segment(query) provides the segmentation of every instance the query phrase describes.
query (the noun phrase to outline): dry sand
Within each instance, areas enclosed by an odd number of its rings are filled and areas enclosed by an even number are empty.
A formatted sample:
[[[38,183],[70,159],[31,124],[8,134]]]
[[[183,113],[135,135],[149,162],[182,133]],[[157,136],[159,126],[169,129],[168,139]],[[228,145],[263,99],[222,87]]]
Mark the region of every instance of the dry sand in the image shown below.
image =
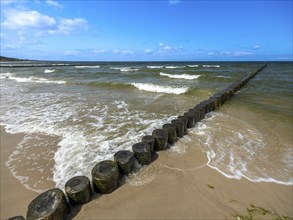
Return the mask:
[[[244,179],[240,180],[228,179],[215,170],[206,166],[207,160],[206,155],[197,148],[184,146],[184,141],[181,140],[176,143],[186,152],[180,154],[171,150],[158,153],[159,157],[150,165],[144,168],[137,174],[131,177],[127,182],[112,193],[107,195],[103,195],[80,207],[72,210],[70,218],[79,219],[231,219],[233,214],[240,213],[246,213],[246,208],[251,204],[265,208],[281,215],[293,216],[293,186],[286,186],[273,183],[254,183]],[[6,162],[18,143],[22,140],[23,135],[13,135],[7,134],[1,127],[1,220],[16,215],[21,215],[25,216],[27,207],[31,200],[39,194],[28,190],[15,179],[5,165]]]

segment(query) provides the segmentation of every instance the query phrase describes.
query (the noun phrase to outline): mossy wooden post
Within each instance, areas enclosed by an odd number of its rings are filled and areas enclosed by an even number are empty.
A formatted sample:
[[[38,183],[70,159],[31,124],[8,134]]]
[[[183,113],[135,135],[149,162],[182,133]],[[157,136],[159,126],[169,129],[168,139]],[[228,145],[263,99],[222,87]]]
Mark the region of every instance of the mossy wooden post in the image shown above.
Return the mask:
[[[155,142],[155,138],[151,135],[147,135],[143,137],[142,138],[142,142],[144,143],[146,143],[150,146],[151,150],[152,155],[155,151],[154,148]]]
[[[152,132],[152,136],[154,136],[155,140],[155,149],[156,151],[165,150],[167,149],[168,138],[168,134],[162,129],[157,129]]]
[[[196,106],[191,110],[195,113],[195,122],[199,122],[204,116],[203,107],[198,105]]]
[[[184,115],[185,116],[178,116],[177,118],[182,121],[183,121],[184,125],[184,135],[187,135],[188,133],[187,125],[188,121],[188,117]]]
[[[134,144],[132,147],[134,154],[134,155],[140,164],[141,163],[143,165],[147,165],[151,163],[151,151],[150,146],[146,143],[141,142]]]
[[[201,103],[194,107],[196,108],[193,109],[197,109],[199,113],[199,114],[198,117],[199,115],[198,121],[199,121],[204,118],[205,114],[205,105],[203,102]]]
[[[216,108],[214,105],[214,100],[212,97],[207,100],[208,101],[209,109],[210,112],[214,111]]]
[[[170,122],[176,126],[176,129],[177,137],[182,138],[184,135],[184,122],[182,120],[178,119],[175,119]]]
[[[213,111],[218,107],[215,105],[215,100],[216,100],[213,96],[208,99],[210,107],[210,110]]]
[[[66,219],[68,215],[70,210],[70,206],[67,202],[65,195],[61,189],[56,188],[45,191],[41,194],[34,199],[34,200],[30,202],[27,212],[27,217],[26,215],[27,220],[43,219],[50,220],[62,220]]]
[[[189,111],[183,114],[185,115],[183,116],[187,116],[188,120],[187,124],[187,128],[191,128],[194,127],[195,123],[195,114],[191,111]]]
[[[177,138],[176,126],[173,124],[164,124],[163,127],[162,127],[165,132],[168,133],[168,143],[170,144],[174,144],[176,142]]]
[[[133,171],[135,163],[134,153],[128,150],[120,150],[114,154],[114,159],[117,163],[120,169],[123,174],[127,175]]]
[[[92,194],[90,182],[89,178],[85,176],[78,176],[71,178],[65,185],[65,191],[69,199],[69,202],[73,205],[81,205],[86,203],[90,201]]]
[[[109,160],[105,160],[98,163],[93,167],[92,172],[92,178],[95,190],[103,194],[107,194],[113,192],[117,187],[118,186],[119,172],[117,163],[114,161]]]

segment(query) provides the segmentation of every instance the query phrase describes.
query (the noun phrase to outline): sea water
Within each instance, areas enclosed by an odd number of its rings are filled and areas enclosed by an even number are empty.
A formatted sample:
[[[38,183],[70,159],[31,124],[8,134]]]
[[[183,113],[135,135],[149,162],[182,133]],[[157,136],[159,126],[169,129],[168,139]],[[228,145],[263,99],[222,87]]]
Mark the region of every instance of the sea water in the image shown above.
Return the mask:
[[[77,175],[90,175],[91,169],[97,162],[107,159],[112,159],[115,152],[124,149],[129,149],[145,135],[151,134],[153,130],[172,120],[220,90],[224,89],[237,80],[260,67],[264,63],[234,62],[207,63],[193,62],[95,62],[15,62],[11,63],[3,62],[1,66],[0,76],[1,80],[1,125],[10,133],[25,133],[24,137],[6,163],[12,174],[25,186],[29,189],[40,192],[44,191],[43,182],[53,180],[57,186],[62,188],[68,179]],[[207,156],[207,165],[229,178],[239,179],[244,178],[256,182],[263,181],[289,185],[293,183],[292,171],[293,167],[292,134],[292,62],[268,63],[266,67],[228,102],[215,112],[210,113],[189,132],[190,147],[200,147]]]

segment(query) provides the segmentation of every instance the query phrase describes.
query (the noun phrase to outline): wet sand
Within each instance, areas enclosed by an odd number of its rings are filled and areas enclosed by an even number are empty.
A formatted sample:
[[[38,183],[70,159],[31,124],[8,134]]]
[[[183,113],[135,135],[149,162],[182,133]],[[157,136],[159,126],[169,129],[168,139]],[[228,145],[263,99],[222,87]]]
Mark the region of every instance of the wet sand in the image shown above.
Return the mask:
[[[234,214],[245,214],[247,209],[251,204],[268,209],[279,215],[293,216],[293,187],[271,183],[254,183],[244,179],[238,180],[226,178],[218,172],[205,165],[207,162],[206,155],[196,148],[187,148],[185,153],[178,154],[171,151],[163,152],[159,152],[159,158],[144,171],[128,182],[109,195],[104,195],[84,205],[73,219],[232,219]],[[140,176],[142,181],[151,178],[151,182],[139,185]],[[179,140],[178,144],[183,143]],[[154,173],[153,177],[150,173]]]
[[[197,146],[193,140],[183,138],[175,144],[185,152],[177,153],[174,149],[158,153],[159,157],[150,165],[144,168],[137,174],[129,178],[127,182],[112,193],[95,199],[79,208],[73,209],[69,218],[78,219],[233,219],[233,214],[246,214],[246,208],[253,204],[268,209],[280,215],[293,216],[293,186],[288,186],[271,183],[254,183],[244,179],[238,180],[226,178],[217,171],[212,169],[206,165],[207,161],[206,154],[200,151],[200,149],[192,146]],[[1,220],[16,215],[21,215],[25,216],[28,205],[32,199],[36,197],[38,193],[28,190],[17,180],[12,175],[5,165],[6,162],[18,143],[22,140],[23,135],[13,135],[7,134],[1,127]]]
[[[8,169],[5,163],[8,161],[10,155],[15,151],[16,147],[21,141],[25,136],[22,134],[10,134],[6,133],[3,127],[1,125],[1,185],[1,195],[0,193],[1,200],[0,219],[6,219],[13,216],[21,215],[25,216],[28,204],[37,196],[39,195],[38,193],[33,191],[29,190],[22,185],[19,180],[16,179]],[[47,182],[45,186],[49,188],[54,187],[53,182]]]

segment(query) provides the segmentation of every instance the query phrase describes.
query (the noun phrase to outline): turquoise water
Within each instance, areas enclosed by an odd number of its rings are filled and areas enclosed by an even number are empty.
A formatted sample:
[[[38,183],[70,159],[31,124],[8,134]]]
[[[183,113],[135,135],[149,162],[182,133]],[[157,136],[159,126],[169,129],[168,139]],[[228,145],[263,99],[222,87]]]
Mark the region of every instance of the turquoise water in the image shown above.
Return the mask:
[[[114,153],[121,149],[129,149],[146,134],[151,134],[152,130],[161,126],[217,92],[227,87],[232,83],[263,65],[263,63],[207,63],[191,62],[121,63],[22,62],[18,63],[1,63],[1,123],[9,133],[25,133],[25,137],[11,156],[6,164],[16,178],[20,180],[27,188],[37,191],[43,191],[42,183],[52,179],[61,188],[68,179],[75,175],[84,174],[90,176],[90,169],[99,161],[112,158]],[[292,184],[293,153],[292,144],[292,63],[270,63],[231,100],[220,109],[207,115],[205,119],[190,131],[191,147],[199,147],[206,153],[209,160],[208,165],[229,178],[246,178],[252,181],[275,182],[281,184]],[[48,164],[52,164],[53,169],[48,171]],[[34,179],[35,175],[42,178]]]

